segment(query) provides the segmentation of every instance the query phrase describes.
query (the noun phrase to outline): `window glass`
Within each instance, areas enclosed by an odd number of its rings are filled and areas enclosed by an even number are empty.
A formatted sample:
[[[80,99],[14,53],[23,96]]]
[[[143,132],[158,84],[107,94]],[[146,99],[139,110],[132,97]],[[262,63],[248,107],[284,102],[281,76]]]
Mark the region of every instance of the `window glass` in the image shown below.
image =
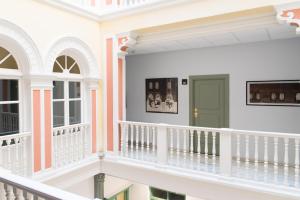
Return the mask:
[[[79,100],[75,100],[77,101],[70,101],[69,104],[69,123],[70,125],[75,124],[81,123],[81,101]]]
[[[185,196],[183,195],[178,194],[174,193],[171,193],[170,191],[169,196],[169,200],[185,200]]]
[[[64,99],[64,82],[62,81],[53,81],[53,99]]]
[[[18,68],[15,58],[5,49],[1,47],[0,48],[0,68],[13,69],[18,69]]]
[[[18,80],[0,80],[0,101],[18,101]]]
[[[151,193],[153,197],[155,197],[163,199],[167,199],[167,191],[159,190],[161,189],[151,188]]]
[[[80,88],[80,82],[69,82],[69,98],[80,98],[81,94],[79,93],[81,93]]]
[[[0,135],[4,135],[18,133],[19,131],[19,104],[0,104]]]
[[[64,126],[64,102],[62,101],[58,102],[53,102],[53,126],[55,127]]]

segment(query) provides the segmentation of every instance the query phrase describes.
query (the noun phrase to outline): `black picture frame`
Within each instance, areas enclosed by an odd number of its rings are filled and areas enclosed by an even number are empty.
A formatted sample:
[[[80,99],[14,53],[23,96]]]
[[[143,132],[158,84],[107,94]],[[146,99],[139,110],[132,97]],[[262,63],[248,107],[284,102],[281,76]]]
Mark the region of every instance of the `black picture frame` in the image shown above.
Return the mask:
[[[246,105],[253,106],[295,106],[300,107],[300,80],[269,80],[267,81],[246,81]]]
[[[178,78],[150,78],[145,80],[145,106],[146,112],[153,113],[159,113],[178,114]]]

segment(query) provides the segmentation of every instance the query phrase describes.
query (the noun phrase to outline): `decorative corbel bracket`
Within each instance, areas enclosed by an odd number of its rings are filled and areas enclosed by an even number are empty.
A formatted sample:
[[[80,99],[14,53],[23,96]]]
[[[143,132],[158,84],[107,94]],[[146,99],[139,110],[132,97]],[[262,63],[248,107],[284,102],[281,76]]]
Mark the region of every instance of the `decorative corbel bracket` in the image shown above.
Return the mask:
[[[128,53],[129,48],[132,48],[137,42],[137,34],[133,32],[128,32],[130,33],[125,33],[118,35],[118,55],[119,57],[123,57],[127,55]]]
[[[288,24],[288,25],[296,27],[296,33],[299,34],[300,34],[300,3],[290,3],[292,4],[288,4],[276,6],[277,14],[277,19],[279,23],[284,24]]]

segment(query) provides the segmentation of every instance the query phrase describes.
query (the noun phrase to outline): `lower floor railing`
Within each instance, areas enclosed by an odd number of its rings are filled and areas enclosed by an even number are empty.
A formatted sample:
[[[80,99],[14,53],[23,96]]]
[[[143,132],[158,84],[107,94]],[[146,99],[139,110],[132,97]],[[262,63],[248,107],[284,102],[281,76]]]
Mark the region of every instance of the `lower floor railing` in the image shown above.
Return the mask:
[[[21,175],[24,176],[28,176],[30,175],[32,170],[31,165],[31,133],[22,133],[18,134],[15,134],[11,135],[3,136],[0,137],[0,166],[6,169],[11,171],[15,174]]]
[[[77,162],[84,159],[90,155],[91,155],[91,135],[89,129],[89,124],[76,124],[72,125],[54,128],[53,131],[53,162],[54,168],[58,168],[63,166]]]
[[[210,128],[161,124],[122,121],[119,122],[121,138],[120,153],[121,156],[139,160],[152,162],[160,164],[186,168],[194,170],[210,172],[211,173],[248,179],[274,183],[278,184],[281,183],[287,186],[299,187],[299,147],[300,135],[296,134],[269,132],[250,131],[216,128]]]
[[[49,186],[40,183],[29,179],[18,176],[12,174],[7,171],[0,169],[0,199],[3,200],[76,200],[88,200],[88,199],[68,192]]]

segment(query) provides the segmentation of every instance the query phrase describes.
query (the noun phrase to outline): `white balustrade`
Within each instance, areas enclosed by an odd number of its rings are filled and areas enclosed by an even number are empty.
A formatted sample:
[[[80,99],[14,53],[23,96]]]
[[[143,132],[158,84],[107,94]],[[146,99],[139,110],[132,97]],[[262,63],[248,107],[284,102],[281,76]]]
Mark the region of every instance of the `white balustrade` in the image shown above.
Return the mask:
[[[0,200],[35,200],[33,199],[43,200],[49,199],[56,200],[83,200],[88,200],[88,199],[68,192],[37,182],[32,180],[15,175],[11,174],[10,172],[6,170],[0,169]]]
[[[220,174],[227,176],[235,176],[243,178],[254,178],[258,180],[269,182],[272,176],[274,181],[278,181],[278,177],[281,176],[280,181],[284,180],[285,184],[292,179],[294,179],[294,184],[299,186],[300,142],[300,135],[296,134],[238,130],[230,129],[198,127],[148,123],[120,121],[119,123],[121,127],[121,135],[122,147],[120,155],[134,159],[153,162],[164,165],[167,164],[176,167],[192,168],[197,170],[210,172]]]
[[[0,136],[0,167],[7,169],[18,175],[27,176],[31,175],[31,133],[21,133],[17,134],[3,136]]]
[[[54,168],[58,168],[66,165],[80,161],[88,157],[91,153],[91,136],[88,124],[77,124],[73,125],[66,126],[53,128],[53,160]]]

